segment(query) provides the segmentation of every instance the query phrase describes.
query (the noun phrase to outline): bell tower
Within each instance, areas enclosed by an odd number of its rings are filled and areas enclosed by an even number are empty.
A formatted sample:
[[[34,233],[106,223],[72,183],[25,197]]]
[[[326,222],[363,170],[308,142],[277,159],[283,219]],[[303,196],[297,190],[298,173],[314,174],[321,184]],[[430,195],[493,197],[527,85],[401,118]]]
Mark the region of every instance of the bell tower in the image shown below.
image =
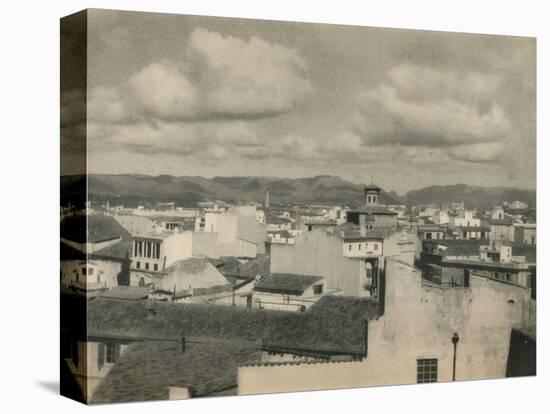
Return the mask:
[[[364,190],[365,196],[365,203],[367,207],[377,206],[378,205],[379,197],[381,192],[381,188],[372,183],[368,185],[367,185]]]

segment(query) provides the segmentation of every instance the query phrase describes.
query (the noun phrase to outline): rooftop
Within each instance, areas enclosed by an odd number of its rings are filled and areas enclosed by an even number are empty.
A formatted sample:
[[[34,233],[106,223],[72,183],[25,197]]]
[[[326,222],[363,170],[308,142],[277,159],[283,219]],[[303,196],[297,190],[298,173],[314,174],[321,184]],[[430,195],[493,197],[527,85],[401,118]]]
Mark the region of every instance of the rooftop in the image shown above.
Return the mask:
[[[488,221],[490,225],[509,225],[509,226],[513,225],[513,219],[510,217],[506,216],[502,219],[489,219]]]
[[[131,238],[130,233],[111,216],[101,215],[91,215],[77,214],[63,218],[60,224],[60,237],[67,240],[78,243],[97,243],[118,238],[127,239]]]
[[[372,183],[368,184],[370,185],[365,186],[365,190],[369,191],[370,190],[376,190],[380,191],[382,189],[376,185]]]
[[[364,206],[356,209],[349,210],[348,213],[354,214],[354,213],[358,214],[381,215],[397,215],[398,213],[385,207],[381,206]]]
[[[131,343],[107,376],[99,385],[92,398],[92,404],[102,403],[125,402],[168,399],[170,386],[189,388],[192,396],[196,397],[221,394],[236,394],[237,384],[237,367],[259,361],[261,352],[254,343],[242,341],[231,341],[186,337],[186,350],[182,353],[180,341],[147,341]]]
[[[255,287],[255,291],[264,292],[300,295],[309,287],[323,280],[323,277],[319,276],[315,276],[291,274],[284,274],[280,273],[278,274],[274,274],[264,277],[258,281]]]
[[[99,295],[103,298],[107,298],[129,300],[141,300],[147,298],[150,291],[149,287],[135,287],[123,286],[120,286],[107,290]]]
[[[166,275],[160,281],[155,284],[155,289],[171,292],[186,292],[195,289],[204,289],[211,288],[215,286],[228,286],[230,283],[216,267],[209,262],[206,258],[194,257],[177,261],[166,269]]]
[[[242,263],[237,259],[233,257],[223,257],[216,260],[216,265],[225,276],[244,278],[249,278],[257,276],[266,276],[270,274],[270,258],[267,254],[262,254],[251,260]]]
[[[351,222],[347,222],[340,225],[336,226],[332,229],[326,231],[332,231],[334,235],[341,238],[345,240],[359,241],[376,240],[384,239],[387,236],[395,232],[395,230],[391,229],[381,229],[383,228],[367,229],[366,231],[366,235],[364,236],[361,235],[359,226]]]
[[[378,317],[377,303],[371,300],[340,296],[324,296],[306,312],[301,313],[199,304],[194,303],[186,304],[166,302],[153,302],[152,307],[145,301],[132,301],[97,297],[88,301],[88,332],[89,336],[120,338],[178,340],[181,334],[192,337],[206,337],[228,341],[232,340],[249,341],[262,340],[266,343],[281,344],[299,349],[326,350],[331,349],[343,352],[358,352],[364,348],[364,320]],[[79,318],[67,318],[62,325],[79,323]]]

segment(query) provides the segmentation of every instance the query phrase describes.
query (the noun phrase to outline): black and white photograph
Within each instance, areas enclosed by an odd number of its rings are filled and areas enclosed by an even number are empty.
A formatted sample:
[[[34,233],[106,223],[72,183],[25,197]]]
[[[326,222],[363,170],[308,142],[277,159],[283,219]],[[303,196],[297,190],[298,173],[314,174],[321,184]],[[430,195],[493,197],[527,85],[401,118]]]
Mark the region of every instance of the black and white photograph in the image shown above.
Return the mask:
[[[535,38],[191,16],[89,9],[61,20],[62,81],[61,102],[61,393],[92,404],[229,395],[241,395],[536,375],[536,241]]]
[[[279,2],[203,2],[78,0],[37,7],[26,20],[9,11],[3,31],[4,169],[4,295],[2,311],[5,395],[1,411],[75,412],[90,406],[110,412],[182,411],[260,413],[372,411],[440,413],[537,411],[545,405],[548,367],[545,342],[545,222],[545,123],[548,58],[543,8],[533,3],[393,1],[386,4]]]

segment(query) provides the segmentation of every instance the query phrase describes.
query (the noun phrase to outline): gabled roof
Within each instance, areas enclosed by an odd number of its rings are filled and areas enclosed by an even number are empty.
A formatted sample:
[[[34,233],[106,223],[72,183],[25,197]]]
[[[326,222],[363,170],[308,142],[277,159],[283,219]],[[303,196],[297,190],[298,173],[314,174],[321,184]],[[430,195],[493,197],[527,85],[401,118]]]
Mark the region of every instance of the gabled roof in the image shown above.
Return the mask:
[[[176,293],[191,291],[197,289],[208,289],[217,286],[229,286],[230,282],[224,277],[220,271],[205,258],[192,257],[192,258],[177,261],[166,269],[166,275],[155,284],[155,289],[170,292],[175,291]]]
[[[323,280],[323,277],[319,276],[300,275],[294,274],[279,273],[266,276],[259,280],[255,286],[255,290],[261,292],[265,292],[286,294],[301,295],[309,287]]]

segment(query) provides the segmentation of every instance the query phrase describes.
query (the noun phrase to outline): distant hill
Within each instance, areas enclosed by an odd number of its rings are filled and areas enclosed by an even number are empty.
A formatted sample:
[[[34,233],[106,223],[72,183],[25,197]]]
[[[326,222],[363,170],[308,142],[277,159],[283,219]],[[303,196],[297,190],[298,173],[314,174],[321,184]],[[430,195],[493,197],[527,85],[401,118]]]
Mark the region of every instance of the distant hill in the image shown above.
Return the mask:
[[[168,175],[152,176],[132,174],[111,175],[91,174],[88,178],[88,190],[93,201],[109,200],[110,202],[133,206],[161,201],[174,201],[181,206],[192,206],[198,201],[211,200],[264,202],[266,189],[270,188],[270,198],[272,202],[284,202],[330,204],[339,204],[353,207],[363,204],[363,184],[352,183],[339,177],[326,175],[296,179],[252,176],[248,177],[214,177],[210,179],[196,176],[185,176],[177,177]],[[383,192],[379,201],[383,204],[404,204],[413,205],[464,201],[468,207],[487,207],[507,201],[518,200],[534,204],[535,192],[531,190],[522,190],[511,188],[490,188],[460,185],[434,186],[409,192],[402,197],[394,192]],[[81,189],[82,176],[61,177],[61,186],[62,194],[74,192],[75,185]]]
[[[410,191],[401,198],[407,205],[438,204],[463,201],[467,208],[487,208],[501,204],[505,201],[511,202],[517,200],[525,202],[531,206],[535,206],[536,202],[536,192],[533,190],[525,190],[509,187],[483,187],[460,184],[454,185],[432,186],[418,190]]]

